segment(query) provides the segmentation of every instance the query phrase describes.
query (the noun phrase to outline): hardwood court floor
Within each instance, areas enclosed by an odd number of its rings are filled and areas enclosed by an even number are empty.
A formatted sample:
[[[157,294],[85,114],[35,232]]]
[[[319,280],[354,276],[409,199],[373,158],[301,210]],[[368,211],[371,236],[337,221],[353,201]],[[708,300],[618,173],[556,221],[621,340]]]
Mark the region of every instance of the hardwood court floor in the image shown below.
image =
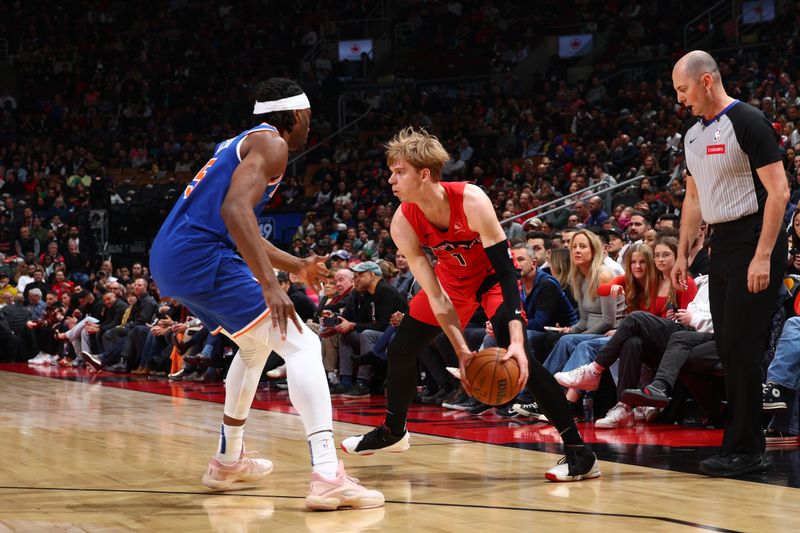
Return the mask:
[[[285,408],[285,400],[275,401],[278,410],[253,410],[248,423],[248,447],[274,460],[275,471],[264,484],[238,493],[212,494],[198,482],[215,443],[221,405],[187,397],[150,394],[141,391],[94,383],[10,373],[0,364],[0,438],[4,453],[0,457],[0,531],[216,531],[220,532],[297,531],[344,532],[371,531],[596,531],[604,527],[618,530],[689,531],[694,529],[748,531],[797,531],[800,527],[800,490],[763,483],[714,479],[682,472],[603,461],[603,478],[574,484],[551,484],[542,474],[560,458],[558,454],[466,440],[414,434],[412,449],[403,454],[345,458],[349,473],[385,493],[387,502],[383,509],[329,513],[306,513],[303,504],[310,469],[300,418]],[[336,440],[364,431],[365,426],[336,422]],[[552,439],[544,429],[526,431],[522,425],[514,430],[521,440]]]

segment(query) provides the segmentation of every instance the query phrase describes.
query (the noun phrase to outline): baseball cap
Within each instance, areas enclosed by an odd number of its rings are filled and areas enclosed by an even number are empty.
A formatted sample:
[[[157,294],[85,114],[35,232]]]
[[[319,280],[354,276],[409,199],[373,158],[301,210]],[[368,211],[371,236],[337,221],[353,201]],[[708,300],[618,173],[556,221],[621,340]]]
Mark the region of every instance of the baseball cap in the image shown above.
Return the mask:
[[[335,258],[347,261],[349,261],[351,257],[350,253],[345,250],[337,250],[331,254],[331,258]]]
[[[376,263],[372,261],[366,261],[353,266],[351,268],[352,271],[357,273],[364,272],[371,272],[376,275],[382,278],[382,272],[380,266]]]
[[[532,227],[537,228],[537,229],[542,227],[542,220],[537,217],[533,217],[526,220],[525,221],[523,225],[523,228]]]

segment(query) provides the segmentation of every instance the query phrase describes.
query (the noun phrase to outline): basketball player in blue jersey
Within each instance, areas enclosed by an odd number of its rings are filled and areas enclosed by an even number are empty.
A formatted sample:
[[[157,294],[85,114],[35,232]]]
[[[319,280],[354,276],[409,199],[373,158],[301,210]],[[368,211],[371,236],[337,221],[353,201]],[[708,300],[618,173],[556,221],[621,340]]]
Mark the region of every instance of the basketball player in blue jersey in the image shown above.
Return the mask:
[[[224,415],[216,454],[211,458],[202,483],[215,490],[229,490],[265,478],[273,469],[271,461],[246,456],[243,444],[244,426],[268,355],[274,350],[286,360],[290,399],[301,416],[308,438],[312,465],[311,490],[304,503],[311,510],[334,510],[341,507],[368,508],[384,505],[382,493],[364,488],[346,474],[342,463],[337,459],[332,432],[332,409],[317,336],[301,322],[285,292],[280,287],[273,268],[298,274],[306,283],[318,284],[320,275],[325,272],[324,257],[297,258],[281,251],[260,236],[256,216],[277,189],[285,170],[289,151],[302,149],[307,139],[311,115],[309,100],[299,86],[291,80],[272,78],[258,86],[253,121],[261,124],[217,145],[214,154],[186,188],[162,226],[151,249],[150,266],[162,294],[172,296],[186,305],[214,333],[229,336],[239,347],[227,375]]]

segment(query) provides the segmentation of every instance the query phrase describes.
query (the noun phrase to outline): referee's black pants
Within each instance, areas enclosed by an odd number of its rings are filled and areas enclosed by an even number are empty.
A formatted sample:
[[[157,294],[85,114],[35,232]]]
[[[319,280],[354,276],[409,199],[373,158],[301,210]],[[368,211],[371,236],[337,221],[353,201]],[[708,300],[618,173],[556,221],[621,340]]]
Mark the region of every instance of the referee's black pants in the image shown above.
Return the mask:
[[[709,276],[709,298],[717,348],[723,368],[728,406],[725,432],[721,449],[725,453],[757,453],[765,451],[765,440],[761,425],[761,409],[762,360],[767,344],[768,334],[784,273],[787,254],[786,234],[780,231],[770,259],[770,281],[767,289],[754,294],[747,291],[747,272],[755,252],[762,227],[762,217],[759,213],[735,221],[714,225],[711,242],[711,262]]]

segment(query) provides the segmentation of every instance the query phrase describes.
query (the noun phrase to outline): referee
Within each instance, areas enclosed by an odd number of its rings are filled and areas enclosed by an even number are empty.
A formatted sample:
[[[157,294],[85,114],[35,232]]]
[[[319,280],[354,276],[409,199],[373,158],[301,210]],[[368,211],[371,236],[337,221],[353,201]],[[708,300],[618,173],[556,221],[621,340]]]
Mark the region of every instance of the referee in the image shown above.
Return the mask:
[[[761,362],[784,271],[787,246],[785,233],[780,230],[789,192],[775,133],[761,111],[726,95],[716,61],[705,51],[692,51],[682,57],[674,66],[672,77],[678,101],[699,118],[683,137],[687,166],[686,192],[681,221],[679,252],[672,274],[673,284],[677,287],[686,284],[689,251],[702,219],[713,225],[709,276],[710,306],[718,351],[723,367],[729,408],[721,452],[700,462],[700,471],[710,476],[734,477],[767,469],[769,461],[764,454],[765,440],[761,426]]]

